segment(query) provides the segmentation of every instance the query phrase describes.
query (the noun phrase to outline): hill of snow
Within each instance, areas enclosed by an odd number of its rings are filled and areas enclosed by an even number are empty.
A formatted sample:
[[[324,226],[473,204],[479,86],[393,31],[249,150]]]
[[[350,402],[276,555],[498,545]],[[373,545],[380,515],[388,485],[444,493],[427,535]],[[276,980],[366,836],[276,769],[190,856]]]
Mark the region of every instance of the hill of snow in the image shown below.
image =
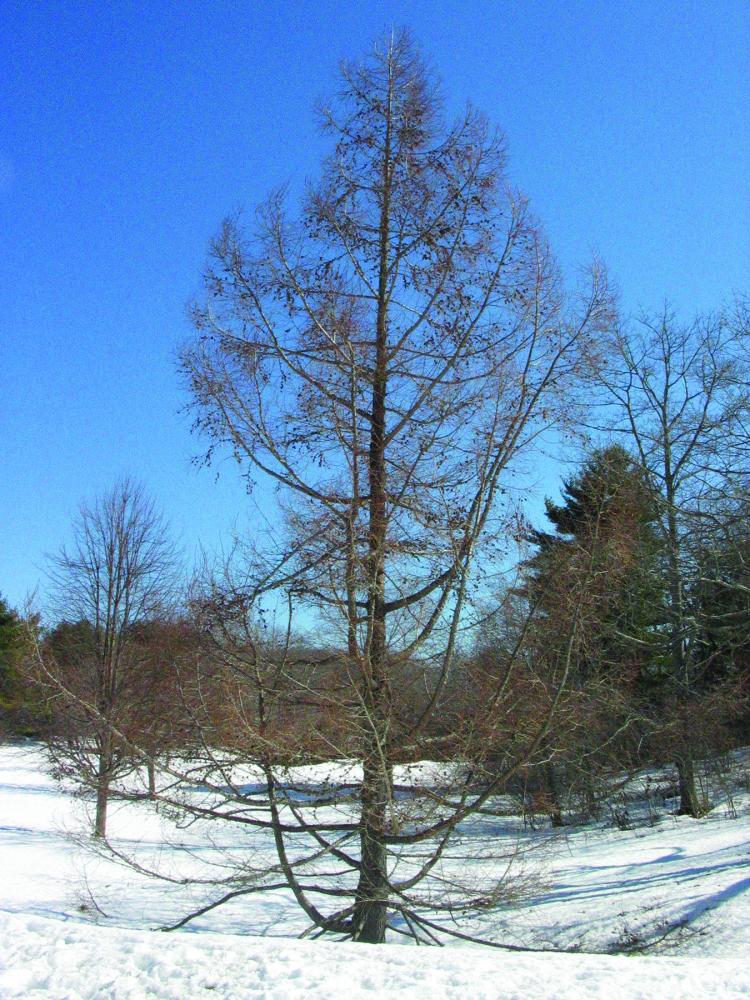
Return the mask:
[[[294,940],[304,925],[286,892],[235,901],[168,935],[157,929],[189,911],[196,901],[196,887],[152,881],[89,851],[69,835],[84,829],[86,804],[63,790],[47,775],[39,747],[0,747],[0,996],[9,1000],[166,1000],[170,998],[357,998],[362,997],[465,998],[707,997],[750,997],[750,973],[746,959],[750,942],[750,793],[736,794],[732,808],[722,801],[700,822],[665,814],[624,831],[605,823],[570,829],[552,839],[548,831],[520,833],[522,847],[542,847],[530,853],[525,868],[535,892],[528,902],[460,924],[466,932],[547,952],[511,953],[457,942],[443,949]],[[112,808],[111,829],[114,841],[182,871],[186,856],[197,864],[213,864],[228,851],[247,851],[247,844],[226,842],[230,835],[220,828],[182,830],[183,852],[167,845],[165,833],[175,836],[175,827],[141,807],[119,804]],[[497,819],[481,826],[482,838],[518,838],[518,824]],[[491,854],[470,864],[493,864]],[[629,955],[605,954],[622,947]],[[551,949],[575,950],[579,953],[557,954]]]

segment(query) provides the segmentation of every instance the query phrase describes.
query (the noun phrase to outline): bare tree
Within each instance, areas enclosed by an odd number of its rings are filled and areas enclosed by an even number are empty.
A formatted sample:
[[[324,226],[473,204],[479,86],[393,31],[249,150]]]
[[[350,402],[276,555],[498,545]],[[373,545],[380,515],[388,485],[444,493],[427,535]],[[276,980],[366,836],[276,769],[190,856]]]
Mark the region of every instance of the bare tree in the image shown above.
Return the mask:
[[[228,220],[211,250],[204,301],[192,311],[199,336],[183,353],[182,365],[195,405],[197,424],[216,448],[229,447],[252,484],[260,476],[277,487],[278,515],[266,537],[212,582],[195,606],[201,631],[213,648],[203,661],[215,675],[190,763],[192,790],[200,772],[205,799],[180,791],[178,769],[156,800],[189,813],[271,833],[278,861],[260,871],[246,864],[226,879],[223,894],[198,912],[250,892],[289,888],[314,929],[366,942],[382,942],[389,926],[423,941],[435,940],[436,926],[426,913],[493,906],[502,896],[499,880],[480,886],[442,866],[454,831],[538,751],[565,690],[580,607],[571,609],[570,638],[539,709],[540,678],[530,672],[520,697],[502,676],[479,713],[450,712],[451,680],[483,597],[482,579],[506,548],[512,510],[501,502],[523,457],[547,431],[569,421],[580,379],[599,361],[599,337],[613,318],[604,273],[597,265],[576,295],[568,297],[549,249],[525,202],[505,183],[503,141],[471,107],[452,125],[444,124],[438,91],[407,35],[400,33],[362,62],[343,66],[341,94],[322,116],[333,146],[319,183],[308,191],[299,217],[288,217],[283,192],[271,196],[250,232]],[[460,755],[464,763],[447,786],[412,783],[399,795],[393,770],[399,763]],[[325,758],[355,761],[350,779],[335,777],[304,798],[287,764]],[[293,637],[298,624],[327,630],[325,655],[313,654]],[[264,614],[272,610],[285,623],[283,639],[263,639]],[[247,788],[236,776],[236,765],[253,766],[264,782]],[[496,765],[493,780],[475,780],[490,752]],[[306,739],[297,741],[300,718],[306,721]]]
[[[142,628],[165,610],[173,593],[174,550],[168,538],[165,522],[140,487],[126,478],[90,505],[82,504],[75,524],[73,542],[52,559],[51,578],[54,610],[60,623],[37,649],[38,674],[56,703],[57,735],[49,743],[58,770],[96,790],[95,837],[105,837],[108,799],[113,780],[134,766],[132,747],[126,736],[151,749],[148,735],[156,725],[154,693],[159,689],[158,675],[143,639]]]
[[[692,324],[681,324],[667,308],[658,318],[643,317],[634,333],[620,332],[610,365],[601,378],[607,415],[606,431],[620,434],[630,445],[659,503],[659,528],[665,553],[668,597],[668,637],[672,684],[681,705],[691,700],[706,665],[700,641],[701,626],[688,599],[690,581],[697,576],[696,558],[707,530],[714,530],[721,499],[734,495],[746,479],[748,392],[746,373],[750,327],[743,311],[698,317]],[[677,761],[680,786],[680,812],[698,816],[702,807],[697,793],[691,746],[695,745],[695,733],[683,738]]]

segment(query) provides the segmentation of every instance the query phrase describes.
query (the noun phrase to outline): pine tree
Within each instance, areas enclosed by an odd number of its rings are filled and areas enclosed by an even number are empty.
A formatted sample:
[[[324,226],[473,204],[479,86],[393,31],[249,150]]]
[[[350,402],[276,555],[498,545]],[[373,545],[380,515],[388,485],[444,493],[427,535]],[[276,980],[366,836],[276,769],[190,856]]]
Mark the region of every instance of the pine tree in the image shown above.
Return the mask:
[[[27,646],[27,636],[21,616],[0,596],[0,735],[36,735],[43,723],[43,711],[33,691],[25,681],[23,674],[23,661]]]
[[[574,686],[578,693],[573,708],[549,735],[542,781],[553,825],[561,825],[564,800],[580,799],[588,811],[594,811],[604,777],[638,763],[638,732],[644,691],[660,674],[665,651],[661,631],[666,615],[664,573],[655,522],[657,514],[654,498],[640,470],[623,448],[613,445],[593,452],[576,475],[563,482],[561,504],[546,500],[546,515],[554,530],[535,530],[527,538],[538,550],[527,562],[525,595],[538,610],[539,621],[533,637],[536,670],[554,675],[556,664],[572,652]],[[568,649],[568,621],[575,612],[583,619],[572,651]]]
[[[18,659],[23,645],[21,623],[16,613],[9,606],[4,599],[0,596],[0,708],[5,712],[10,706],[16,697],[19,680],[18,675]]]
[[[720,517],[708,519],[709,530],[704,533],[697,559],[697,579],[690,595],[694,616],[699,625],[702,671],[695,681],[695,688],[710,693],[722,686],[731,691],[735,709],[731,721],[744,720],[744,730],[750,722],[747,704],[750,693],[750,530],[748,526],[750,495],[744,495],[722,511]]]
[[[534,530],[528,538],[538,551],[527,563],[529,593],[537,597],[546,616],[554,618],[564,604],[560,596],[573,591],[585,563],[591,603],[590,615],[592,627],[579,662],[579,672],[584,676],[603,671],[625,671],[644,679],[659,672],[660,646],[658,627],[664,621],[664,586],[660,564],[661,552],[655,525],[657,514],[655,499],[642,473],[624,448],[613,445],[594,451],[577,474],[563,483],[561,505],[546,499],[546,515],[555,531]]]

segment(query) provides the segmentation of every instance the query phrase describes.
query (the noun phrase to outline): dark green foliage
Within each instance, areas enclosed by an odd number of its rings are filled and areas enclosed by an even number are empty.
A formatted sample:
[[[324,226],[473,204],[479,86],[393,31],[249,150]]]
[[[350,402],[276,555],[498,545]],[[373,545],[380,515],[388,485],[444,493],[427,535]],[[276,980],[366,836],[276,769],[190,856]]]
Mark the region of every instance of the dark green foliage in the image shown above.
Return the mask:
[[[719,685],[733,686],[736,699],[746,705],[750,690],[750,497],[744,497],[718,520],[720,529],[704,539],[698,559],[698,578],[691,595],[695,619],[700,627],[696,644],[700,653],[700,671],[696,671],[695,687],[704,691],[714,691]],[[750,715],[740,706],[743,731],[750,732]]]
[[[529,596],[539,602],[542,612],[552,623],[568,614],[572,602],[582,599],[577,590],[585,587],[585,611],[588,627],[579,653],[577,671],[581,678],[612,671],[647,684],[661,675],[664,656],[662,632],[666,615],[661,546],[657,532],[657,503],[642,473],[624,448],[614,445],[594,451],[577,474],[563,483],[561,505],[546,500],[546,514],[555,531],[534,530],[528,538],[538,549],[527,564]]]
[[[577,473],[563,482],[561,503],[546,502],[546,513],[553,530],[535,530],[527,537],[537,550],[525,564],[526,578],[522,593],[534,611],[534,626],[528,633],[528,653],[532,674],[542,682],[536,690],[554,691],[564,675],[567,694],[544,746],[546,761],[529,776],[531,790],[544,795],[553,824],[563,823],[564,811],[595,813],[597,801],[607,792],[609,782],[641,763],[642,737],[650,712],[648,692],[657,687],[668,663],[669,650],[664,636],[667,615],[663,546],[658,530],[658,503],[642,470],[623,447],[613,445],[592,451]]]
[[[0,738],[41,735],[47,723],[46,713],[38,692],[28,681],[24,674],[24,663],[29,644],[28,630],[19,615],[0,596]]]
[[[654,498],[641,473],[626,450],[617,444],[593,451],[577,475],[563,483],[562,494],[565,503],[558,505],[546,499],[547,516],[554,526],[557,535],[534,531],[534,541],[543,547],[562,536],[584,537],[590,535],[597,523],[604,530],[618,524],[624,516],[652,532],[657,513]]]
[[[45,639],[45,650],[53,655],[57,661],[63,663],[69,668],[89,656],[94,654],[97,649],[97,637],[93,626],[88,622],[84,620],[76,622],[63,621],[56,625]]]
[[[0,708],[4,711],[10,708],[18,695],[18,690],[20,686],[19,669],[19,663],[23,648],[23,635],[22,624],[16,613],[0,597]]]

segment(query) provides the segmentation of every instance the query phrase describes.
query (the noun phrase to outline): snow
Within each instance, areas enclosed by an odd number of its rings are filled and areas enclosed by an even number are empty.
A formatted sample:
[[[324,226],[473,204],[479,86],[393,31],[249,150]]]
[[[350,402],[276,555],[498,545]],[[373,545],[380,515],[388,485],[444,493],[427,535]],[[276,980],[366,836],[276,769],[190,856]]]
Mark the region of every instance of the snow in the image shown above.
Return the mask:
[[[524,830],[515,818],[489,817],[467,827],[454,855],[456,864],[493,864],[492,853],[481,846],[520,835],[523,847],[540,846],[524,863],[534,896],[524,904],[460,923],[460,930],[538,949],[578,949],[578,953],[513,953],[457,942],[444,949],[405,947],[398,943],[376,946],[295,939],[305,925],[286,892],[239,899],[168,935],[157,929],[185,914],[195,902],[194,888],[149,880],[92,853],[80,837],[88,805],[59,787],[46,773],[39,747],[0,747],[0,996],[5,1000],[141,1000],[179,998],[354,998],[375,996],[413,998],[522,998],[750,997],[750,975],[746,959],[750,937],[750,793],[736,792],[733,811],[722,800],[704,820],[696,821],[662,812],[658,819],[632,808],[634,828],[622,831],[610,822],[568,829],[562,837]],[[195,827],[182,832],[141,806],[115,804],[110,825],[116,843],[184,872],[186,865],[214,865],[226,847],[246,856],[248,845],[231,831]],[[486,855],[485,859],[465,860],[471,841]],[[186,848],[180,852],[166,843],[178,832]],[[617,947],[636,950],[630,955],[600,954]],[[429,764],[419,764],[420,774],[429,773]],[[314,783],[314,772],[298,777]],[[269,844],[254,848],[263,857]]]
[[[166,942],[144,932],[77,926],[37,917],[11,921],[6,916],[0,923],[0,932],[9,944],[9,971],[0,977],[5,998],[73,1000],[194,1000],[197,996],[278,1000],[392,997],[451,1000],[552,997],[568,1000],[664,997],[704,998],[710,994],[724,998],[750,996],[750,979],[740,962],[728,960],[556,955],[512,956],[482,952],[475,948],[407,949],[396,946],[340,945],[322,942],[273,942],[211,934],[171,936]]]

